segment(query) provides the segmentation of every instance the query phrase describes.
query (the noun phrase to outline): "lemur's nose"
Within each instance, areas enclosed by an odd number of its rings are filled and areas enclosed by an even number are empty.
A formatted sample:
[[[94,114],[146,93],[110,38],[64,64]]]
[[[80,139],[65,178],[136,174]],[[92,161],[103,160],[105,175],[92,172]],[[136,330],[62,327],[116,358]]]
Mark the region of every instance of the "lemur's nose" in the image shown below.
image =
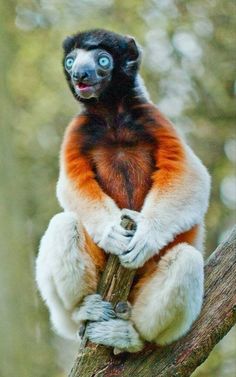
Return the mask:
[[[89,79],[90,75],[88,71],[87,70],[83,70],[85,71],[82,71],[80,75],[80,79],[83,81],[87,79]]]
[[[89,81],[92,77],[92,71],[86,68],[82,69],[81,69],[77,71],[73,72],[72,76],[73,80],[77,81],[81,81],[84,82]]]

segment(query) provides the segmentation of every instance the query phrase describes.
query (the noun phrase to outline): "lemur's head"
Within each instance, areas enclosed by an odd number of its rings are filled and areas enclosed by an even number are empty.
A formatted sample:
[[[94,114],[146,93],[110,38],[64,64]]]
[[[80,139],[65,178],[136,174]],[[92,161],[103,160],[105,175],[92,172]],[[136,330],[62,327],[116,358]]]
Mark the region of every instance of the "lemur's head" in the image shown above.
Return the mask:
[[[73,94],[79,101],[86,102],[94,99],[98,100],[104,96],[108,96],[115,93],[121,95],[126,92],[128,88],[133,86],[140,62],[140,50],[133,37],[128,36],[124,36],[108,31],[101,29],[89,30],[91,31],[82,32],[66,38],[63,44],[64,51],[63,64],[66,77]]]

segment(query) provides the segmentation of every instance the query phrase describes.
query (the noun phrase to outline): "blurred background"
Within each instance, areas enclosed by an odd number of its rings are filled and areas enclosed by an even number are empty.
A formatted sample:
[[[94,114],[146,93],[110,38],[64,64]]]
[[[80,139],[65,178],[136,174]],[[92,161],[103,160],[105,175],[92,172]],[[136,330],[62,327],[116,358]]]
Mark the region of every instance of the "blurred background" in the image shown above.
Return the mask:
[[[68,89],[62,72],[61,59],[62,55],[61,44],[64,37],[79,30],[97,27],[102,27],[135,36],[143,47],[142,73],[154,102],[176,125],[208,168],[212,177],[212,195],[207,220],[206,256],[210,254],[229,231],[235,221],[236,195],[236,182],[233,166],[236,161],[236,135],[233,126],[236,110],[234,99],[236,89],[233,56],[235,50],[236,2],[228,0],[198,0],[194,1],[168,0],[125,1],[113,0],[73,0],[69,1],[53,0],[0,0],[0,100],[1,112],[0,145],[1,149],[0,172],[0,229],[0,377],[63,377],[70,368],[77,346],[58,338],[52,333],[48,319],[48,313],[37,292],[34,280],[34,267],[39,241],[51,217],[60,210],[55,197],[55,187],[58,175],[58,154],[65,127],[79,108]],[[233,328],[228,335],[217,345],[207,360],[193,375],[197,377],[231,377],[236,375],[236,332]]]

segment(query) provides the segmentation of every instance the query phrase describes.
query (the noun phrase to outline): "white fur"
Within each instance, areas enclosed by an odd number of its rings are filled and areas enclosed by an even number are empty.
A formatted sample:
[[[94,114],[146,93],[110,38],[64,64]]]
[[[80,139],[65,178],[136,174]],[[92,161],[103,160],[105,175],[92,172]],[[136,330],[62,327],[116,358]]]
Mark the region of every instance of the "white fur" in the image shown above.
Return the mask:
[[[185,172],[172,187],[165,190],[151,189],[146,198],[141,213],[128,210],[122,210],[122,213],[131,217],[137,224],[137,229],[134,236],[131,240],[126,253],[120,256],[120,260],[123,265],[128,268],[137,268],[141,266],[151,257],[175,238],[175,236],[190,229],[195,225],[203,223],[203,219],[207,209],[209,200],[210,184],[210,178],[206,169],[198,158],[194,154],[189,147],[186,146],[187,163]],[[198,242],[199,246],[201,242],[199,238]]]
[[[36,262],[36,279],[39,289],[44,300],[50,311],[51,321],[56,332],[63,337],[75,340],[79,340],[78,334],[79,328],[83,321],[98,321],[111,319],[116,317],[115,313],[110,303],[103,301],[100,295],[91,293],[95,292],[97,283],[96,278],[97,275],[96,268],[88,254],[85,250],[85,240],[83,227],[77,218],[76,214],[69,212],[65,212],[56,215],[52,218],[46,231],[41,241],[39,252]],[[87,278],[90,273],[90,279]]]
[[[94,53],[92,50],[88,51],[87,51],[84,49],[76,49],[75,48],[74,53],[76,53],[76,57],[74,61],[72,69],[75,70],[79,66],[84,66],[88,65],[95,70],[96,64],[95,65]]]
[[[156,273],[151,277],[150,281],[143,286],[134,304],[132,311],[132,319],[137,329],[143,338],[149,341],[153,341],[161,345],[170,343],[182,336],[187,332],[200,312],[203,296],[203,259],[201,253],[191,246],[185,243],[181,243],[171,249],[159,262]]]
[[[139,73],[136,78],[136,90],[142,94],[146,99],[148,101],[151,103],[152,103],[150,97],[150,95],[146,87],[143,79]]]
[[[57,196],[60,204],[65,211],[72,211],[79,215],[81,221],[92,238],[96,243],[102,240],[103,235],[114,223],[118,223],[121,217],[120,210],[112,199],[104,193],[103,200],[99,201],[88,198],[81,192],[75,189],[70,179],[66,175],[62,160],[59,178],[57,185]]]

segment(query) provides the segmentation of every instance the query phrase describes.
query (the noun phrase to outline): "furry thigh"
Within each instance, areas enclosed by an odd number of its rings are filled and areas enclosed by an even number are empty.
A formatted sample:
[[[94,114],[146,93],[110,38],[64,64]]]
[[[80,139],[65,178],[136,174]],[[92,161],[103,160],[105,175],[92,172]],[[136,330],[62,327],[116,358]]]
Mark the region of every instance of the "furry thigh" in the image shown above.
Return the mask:
[[[203,285],[204,281],[203,268],[203,258],[200,252],[192,246],[186,243],[180,243],[168,250],[158,263],[156,269],[139,289],[134,300],[132,314],[132,319],[138,331],[144,339],[162,345],[170,343],[185,334],[200,313],[203,296]]]

